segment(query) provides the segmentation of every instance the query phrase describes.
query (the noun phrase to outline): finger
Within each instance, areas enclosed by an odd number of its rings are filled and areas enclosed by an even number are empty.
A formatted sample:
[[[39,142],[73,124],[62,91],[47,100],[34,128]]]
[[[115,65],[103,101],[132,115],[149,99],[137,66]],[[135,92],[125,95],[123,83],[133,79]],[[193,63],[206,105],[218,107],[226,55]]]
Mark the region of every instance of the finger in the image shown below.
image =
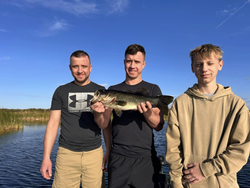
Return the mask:
[[[48,172],[48,176],[51,177],[52,177],[52,170],[49,170]]]
[[[143,113],[143,111],[141,107],[141,105],[137,105],[138,111],[141,113]]]
[[[189,182],[190,185],[191,183],[191,185],[196,183],[199,182],[197,179],[193,179],[195,180]]]
[[[143,112],[146,112],[147,110],[147,109],[144,103],[142,103],[140,104]]]
[[[146,101],[147,108],[151,109],[152,107],[151,103],[148,101]]]
[[[188,168],[192,168],[195,164],[196,163],[191,163],[187,165]]]
[[[186,174],[190,174],[190,170],[186,169],[187,170],[183,170],[183,173]]]

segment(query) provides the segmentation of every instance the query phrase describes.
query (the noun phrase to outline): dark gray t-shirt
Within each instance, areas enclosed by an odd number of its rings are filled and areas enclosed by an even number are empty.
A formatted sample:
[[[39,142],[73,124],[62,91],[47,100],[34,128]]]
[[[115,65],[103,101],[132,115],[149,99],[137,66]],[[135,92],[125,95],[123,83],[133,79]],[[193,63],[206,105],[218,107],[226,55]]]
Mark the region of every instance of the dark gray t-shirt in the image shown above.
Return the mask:
[[[112,131],[112,152],[122,155],[129,156],[151,156],[153,151],[155,154],[154,139],[153,130],[147,123],[143,115],[138,111],[131,110],[127,111],[123,111],[121,117],[117,116],[115,112],[113,112]],[[128,91],[136,92],[139,88],[144,88],[149,91],[149,96],[157,96],[162,94],[160,88],[156,85],[143,81],[136,85],[128,85],[124,82],[117,85],[111,86],[110,85],[109,90]]]
[[[87,85],[83,86],[76,85],[73,81],[69,83],[58,87],[54,93],[51,106],[51,110],[61,110],[61,131],[59,139],[59,146],[61,146],[72,151],[88,151],[99,148],[101,145],[101,130],[95,122],[93,114],[91,109],[88,104],[93,97],[95,90],[105,89],[104,87],[91,82]]]

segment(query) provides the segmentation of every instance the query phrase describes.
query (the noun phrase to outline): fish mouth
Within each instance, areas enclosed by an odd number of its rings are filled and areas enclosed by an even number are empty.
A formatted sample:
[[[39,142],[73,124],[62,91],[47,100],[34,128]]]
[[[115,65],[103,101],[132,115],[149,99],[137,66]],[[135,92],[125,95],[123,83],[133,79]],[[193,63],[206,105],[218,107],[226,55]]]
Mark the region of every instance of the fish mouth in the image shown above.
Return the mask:
[[[100,96],[100,92],[97,90],[96,92],[95,90],[94,96],[91,101],[91,104],[93,104],[97,102]]]
[[[112,97],[108,96],[111,94],[107,94],[107,96],[106,96],[100,101],[104,104],[109,105],[113,103],[114,101],[115,103],[116,97]]]

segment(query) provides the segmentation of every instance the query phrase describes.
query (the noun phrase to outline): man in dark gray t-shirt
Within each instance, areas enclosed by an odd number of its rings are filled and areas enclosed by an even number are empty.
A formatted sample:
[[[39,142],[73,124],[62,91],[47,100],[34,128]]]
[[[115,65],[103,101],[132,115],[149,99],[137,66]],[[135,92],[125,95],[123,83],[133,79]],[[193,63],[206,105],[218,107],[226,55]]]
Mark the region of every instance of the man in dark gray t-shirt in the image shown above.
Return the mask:
[[[153,130],[160,131],[163,127],[164,121],[162,112],[156,107],[152,108],[152,105],[147,101],[146,106],[142,103],[137,106],[138,110],[123,111],[122,115],[120,117],[113,113],[112,125],[108,126],[112,135],[112,145],[107,148],[111,148],[108,167],[108,174],[109,188],[121,188],[125,187],[142,188],[159,188],[158,179],[158,175],[160,168],[160,164],[155,152]],[[139,89],[144,88],[148,91],[150,96],[154,96],[161,95],[161,90],[156,84],[152,84],[145,81],[141,78],[142,71],[146,64],[145,59],[145,49],[140,45],[134,44],[127,47],[125,54],[125,58],[124,63],[126,75],[125,81],[119,84],[108,87],[112,90],[129,91],[135,92]],[[106,112],[107,116],[111,115]]]
[[[56,138],[60,122],[61,120],[61,128],[59,140],[59,147],[56,161],[54,178],[52,188],[59,188],[80,187],[80,183],[84,187],[89,187],[100,188],[106,186],[102,182],[103,173],[102,169],[103,151],[101,141],[101,129],[104,129],[108,125],[107,121],[109,121],[104,115],[105,108],[97,104],[90,106],[90,101],[93,97],[95,91],[101,89],[105,89],[104,87],[96,84],[88,79],[92,68],[89,56],[86,52],[80,50],[74,52],[70,57],[70,63],[69,67],[74,78],[74,81],[58,87],[54,93],[51,106],[50,117],[48,122],[44,139],[44,146],[43,159],[40,171],[45,179],[50,179],[52,175],[52,163],[50,159],[51,152]],[[99,111],[95,109],[99,107]]]

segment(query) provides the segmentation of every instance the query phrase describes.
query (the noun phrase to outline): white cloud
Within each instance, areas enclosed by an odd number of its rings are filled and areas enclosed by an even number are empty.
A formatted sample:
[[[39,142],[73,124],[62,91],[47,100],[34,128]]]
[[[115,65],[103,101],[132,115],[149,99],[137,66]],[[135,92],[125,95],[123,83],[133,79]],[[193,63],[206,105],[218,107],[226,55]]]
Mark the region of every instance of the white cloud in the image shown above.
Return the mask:
[[[64,11],[69,13],[77,15],[93,13],[97,13],[98,11],[96,7],[98,6],[94,3],[88,3],[84,2],[81,0],[70,1],[62,0],[52,0],[54,1],[48,0],[8,0],[8,3],[19,7],[23,9],[25,8],[23,7],[31,7],[39,5],[44,7],[53,9],[58,10]]]
[[[56,21],[52,26],[50,26],[49,30],[53,31],[65,29],[69,26],[64,20],[60,21]]]
[[[108,86],[108,84],[104,83],[105,84],[99,84],[104,87]]]
[[[108,0],[106,1],[110,4],[111,8],[111,11],[108,13],[112,14],[111,13],[119,12],[123,12],[126,7],[127,9],[127,7],[129,3],[129,1],[127,0]]]
[[[2,60],[10,60],[10,57],[7,56],[5,57],[0,58],[0,62]]]
[[[0,29],[0,32],[6,32],[8,31],[4,29]]]
[[[55,20],[51,22],[52,21],[47,22],[39,29],[35,32],[35,35],[42,37],[52,36],[56,34],[60,31],[65,30],[69,27],[72,25],[70,25],[64,20],[63,19],[59,20],[55,19]]]

